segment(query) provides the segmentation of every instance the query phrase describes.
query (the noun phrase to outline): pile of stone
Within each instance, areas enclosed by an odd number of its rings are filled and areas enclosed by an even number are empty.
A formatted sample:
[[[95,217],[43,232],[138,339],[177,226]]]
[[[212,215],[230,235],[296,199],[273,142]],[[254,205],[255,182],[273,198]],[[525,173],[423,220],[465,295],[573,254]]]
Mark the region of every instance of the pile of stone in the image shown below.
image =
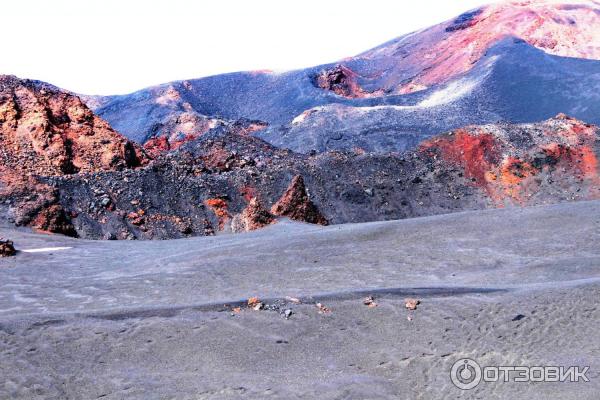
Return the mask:
[[[15,249],[12,241],[1,238],[0,239],[0,257],[5,257],[12,256],[16,254],[16,250]]]

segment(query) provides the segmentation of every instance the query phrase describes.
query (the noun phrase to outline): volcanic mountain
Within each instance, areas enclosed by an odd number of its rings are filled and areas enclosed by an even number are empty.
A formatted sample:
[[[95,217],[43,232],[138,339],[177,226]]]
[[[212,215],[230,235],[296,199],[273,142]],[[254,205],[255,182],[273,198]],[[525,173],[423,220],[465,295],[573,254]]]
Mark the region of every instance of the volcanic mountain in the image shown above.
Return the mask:
[[[401,151],[415,147],[424,139],[438,133],[466,125],[492,123],[500,121],[518,123],[544,120],[562,112],[592,123],[600,123],[600,9],[596,1],[557,2],[537,0],[505,2],[470,11],[454,19],[424,30],[405,35],[359,55],[336,63],[283,73],[243,72],[169,83],[122,96],[84,97],[89,105],[119,131],[131,139],[143,143],[156,137],[183,138],[191,131],[198,133],[221,121],[235,121],[241,118],[262,122],[253,130],[254,134],[278,146],[301,152],[359,148],[366,151]]]

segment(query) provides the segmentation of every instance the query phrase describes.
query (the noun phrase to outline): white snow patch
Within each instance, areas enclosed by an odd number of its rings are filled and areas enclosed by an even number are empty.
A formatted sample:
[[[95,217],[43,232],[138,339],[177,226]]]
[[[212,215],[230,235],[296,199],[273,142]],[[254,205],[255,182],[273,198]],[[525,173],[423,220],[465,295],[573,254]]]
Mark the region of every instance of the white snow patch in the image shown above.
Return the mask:
[[[443,105],[456,101],[469,94],[489,73],[493,65],[497,60],[499,56],[493,56],[486,60],[484,66],[487,70],[483,75],[476,78],[463,78],[451,82],[441,89],[436,91],[415,106],[427,108]]]
[[[461,80],[453,81],[443,88],[434,92],[427,98],[418,103],[417,107],[429,108],[446,104],[451,103],[470,93],[475,88],[479,82],[478,80],[462,79]]]
[[[58,251],[72,249],[72,247],[48,247],[44,248],[28,249],[20,250],[21,252],[30,253],[48,252],[51,251]]]
[[[306,119],[307,114],[306,113],[302,113],[297,116],[292,120],[292,124],[298,124],[302,122]]]
[[[317,106],[315,107],[314,107],[304,111],[293,119],[291,123],[294,125],[297,124],[304,122],[307,117],[316,112],[320,111],[325,110],[326,106]]]

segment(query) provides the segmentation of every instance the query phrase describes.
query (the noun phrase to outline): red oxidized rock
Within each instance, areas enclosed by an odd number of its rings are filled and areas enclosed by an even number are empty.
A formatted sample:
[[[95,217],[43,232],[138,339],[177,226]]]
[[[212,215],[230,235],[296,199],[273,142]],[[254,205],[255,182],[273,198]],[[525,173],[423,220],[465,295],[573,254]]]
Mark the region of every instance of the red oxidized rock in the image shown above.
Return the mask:
[[[363,90],[358,83],[357,78],[357,74],[343,65],[336,65],[334,68],[323,71],[316,76],[316,85],[323,89],[331,91],[341,96],[349,98],[357,98],[370,97],[374,95],[378,95],[381,93],[370,93]]]
[[[563,113],[554,118],[534,125],[468,127],[455,130],[450,134],[433,138],[420,144],[420,151],[428,157],[438,160],[444,169],[449,165],[460,168],[466,178],[470,179],[472,184],[484,190],[494,205],[501,206],[512,204],[525,205],[536,204],[540,196],[555,200],[560,187],[571,182],[577,182],[577,188],[570,194],[568,188],[564,194],[574,199],[578,198],[595,199],[600,197],[597,189],[600,184],[599,162],[595,147],[598,128],[584,123]],[[552,182],[561,182],[561,185],[553,185]]]
[[[293,179],[286,191],[278,201],[271,207],[271,213],[276,215],[289,217],[291,219],[315,224],[328,225],[327,219],[322,215],[314,204],[309,198],[306,189],[302,175],[296,175]]]
[[[4,150],[0,155],[0,164],[16,174],[58,175],[135,167],[148,161],[141,149],[116,132],[103,120],[97,116],[76,96],[60,90],[50,85],[28,80],[22,80],[12,76],[0,76],[0,148]]]
[[[28,225],[41,230],[75,236],[75,230],[59,201],[59,196],[53,188],[43,183],[36,177],[61,176],[82,172],[86,173],[137,167],[150,161],[141,148],[116,132],[103,120],[97,116],[76,96],[41,82],[19,79],[13,76],[0,76],[0,183],[4,184],[0,194],[14,200],[15,222],[19,225]]]
[[[210,198],[205,201],[205,204],[213,211],[216,216],[218,220],[218,225],[220,232],[224,229],[226,224],[230,221],[231,217],[228,210],[228,204],[224,199],[220,198]]]
[[[235,232],[239,232],[250,231],[262,228],[273,223],[275,220],[274,216],[267,210],[261,204],[256,197],[251,199],[248,205],[241,214],[236,215],[232,221],[232,230]]]
[[[42,231],[63,234],[69,236],[77,236],[76,232],[65,213],[63,208],[58,204],[54,204],[42,209],[35,218],[32,224],[33,227]]]

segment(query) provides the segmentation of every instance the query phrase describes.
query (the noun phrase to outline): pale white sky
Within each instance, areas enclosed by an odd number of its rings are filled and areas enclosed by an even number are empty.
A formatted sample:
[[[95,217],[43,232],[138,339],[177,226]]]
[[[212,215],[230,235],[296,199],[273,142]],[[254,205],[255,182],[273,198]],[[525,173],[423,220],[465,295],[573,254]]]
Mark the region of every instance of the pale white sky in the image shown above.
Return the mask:
[[[121,94],[172,80],[193,78],[233,71],[262,69],[287,70],[327,63],[362,52],[403,34],[441,22],[470,9],[491,2],[484,0],[372,0],[368,1],[310,0],[225,0],[205,1],[183,0],[9,0],[2,2],[0,18],[3,34],[0,56],[0,73],[47,81],[63,88],[85,94]]]

